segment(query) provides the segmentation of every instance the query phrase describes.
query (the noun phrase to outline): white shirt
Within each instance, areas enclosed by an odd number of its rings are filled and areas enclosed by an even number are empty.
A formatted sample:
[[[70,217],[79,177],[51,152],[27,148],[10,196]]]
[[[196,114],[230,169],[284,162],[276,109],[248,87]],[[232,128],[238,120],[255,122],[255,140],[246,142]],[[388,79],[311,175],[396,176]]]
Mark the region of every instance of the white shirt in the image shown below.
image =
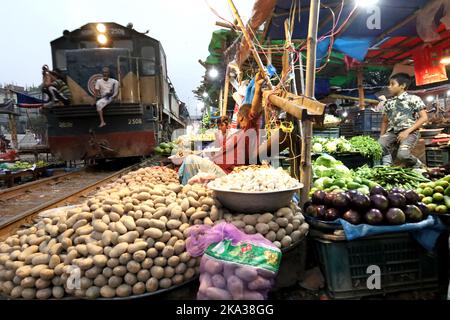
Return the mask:
[[[108,94],[114,89],[113,97],[117,96],[117,95],[119,88],[119,83],[116,79],[110,78],[106,81],[102,78],[96,81],[95,85],[95,89],[100,91],[101,98],[102,97],[104,97]]]

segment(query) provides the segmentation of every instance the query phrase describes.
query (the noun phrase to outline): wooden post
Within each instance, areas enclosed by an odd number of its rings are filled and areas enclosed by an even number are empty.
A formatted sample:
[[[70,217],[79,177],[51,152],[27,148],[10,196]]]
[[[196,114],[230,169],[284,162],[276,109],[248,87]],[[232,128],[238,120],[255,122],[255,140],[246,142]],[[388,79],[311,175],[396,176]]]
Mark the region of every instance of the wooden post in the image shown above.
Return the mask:
[[[221,111],[221,115],[226,115],[228,103],[229,89],[229,70],[227,65],[225,76],[225,82],[223,94],[223,105]]]
[[[246,28],[242,21],[242,20],[232,0],[228,0],[228,2],[241,30],[246,41],[261,72],[263,72],[268,86],[271,90],[273,89],[273,85],[271,83],[270,79],[258,54],[254,47],[252,40],[249,34],[248,33]]]
[[[307,43],[306,82],[305,95],[310,98],[314,97],[315,85],[316,54],[317,44],[317,36],[320,4],[320,0],[310,0],[310,8],[308,32]],[[312,172],[311,161],[311,148],[312,126],[312,122],[307,116],[303,124],[302,150],[301,161],[301,181],[304,186],[301,192],[301,196],[300,200],[302,205],[307,201],[309,192],[311,187]]]
[[[226,115],[226,111],[225,109],[225,114],[223,114],[223,90],[221,87],[219,94],[219,108],[220,114],[221,116]]]
[[[363,84],[363,80],[364,76],[363,73],[363,69],[362,67],[358,67],[357,72],[357,81],[359,97],[359,108],[362,110],[366,109],[365,108],[365,97]]]
[[[9,130],[10,128],[12,147],[17,150],[18,150],[18,140],[17,133],[16,120],[16,116],[12,114],[9,114]]]

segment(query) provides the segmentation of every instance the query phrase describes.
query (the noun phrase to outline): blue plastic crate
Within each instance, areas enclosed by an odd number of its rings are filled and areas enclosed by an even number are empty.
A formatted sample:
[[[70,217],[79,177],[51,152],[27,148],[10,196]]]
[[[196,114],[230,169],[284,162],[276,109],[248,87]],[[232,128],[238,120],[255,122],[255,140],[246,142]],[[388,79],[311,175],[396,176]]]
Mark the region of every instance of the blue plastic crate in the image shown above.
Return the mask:
[[[378,112],[375,112],[370,109],[360,110],[356,115],[355,113],[354,124],[354,130],[357,131],[379,131],[381,126],[382,117],[382,113]]]

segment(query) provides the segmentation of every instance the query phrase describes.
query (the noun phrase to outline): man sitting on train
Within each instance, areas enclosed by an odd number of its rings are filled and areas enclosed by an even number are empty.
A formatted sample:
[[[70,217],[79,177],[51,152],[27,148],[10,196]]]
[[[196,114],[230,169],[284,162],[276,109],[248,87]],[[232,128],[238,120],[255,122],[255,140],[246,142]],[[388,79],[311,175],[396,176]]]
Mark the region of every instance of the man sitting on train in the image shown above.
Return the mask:
[[[44,65],[42,69],[43,73],[43,85],[42,92],[46,94],[49,98],[49,101],[43,107],[51,107],[55,105],[61,105],[61,103],[66,106],[71,104],[72,96],[71,92],[69,88],[64,80],[64,77],[61,72],[57,69],[53,71],[49,70],[47,65]]]
[[[110,71],[108,67],[104,67],[102,70],[103,78],[97,80],[95,84],[94,92],[96,97],[101,97],[96,102],[96,107],[99,114],[100,119],[100,123],[99,127],[104,127],[106,124],[104,120],[103,113],[103,108],[112,103],[117,96],[119,91],[119,83],[116,79],[110,78]]]

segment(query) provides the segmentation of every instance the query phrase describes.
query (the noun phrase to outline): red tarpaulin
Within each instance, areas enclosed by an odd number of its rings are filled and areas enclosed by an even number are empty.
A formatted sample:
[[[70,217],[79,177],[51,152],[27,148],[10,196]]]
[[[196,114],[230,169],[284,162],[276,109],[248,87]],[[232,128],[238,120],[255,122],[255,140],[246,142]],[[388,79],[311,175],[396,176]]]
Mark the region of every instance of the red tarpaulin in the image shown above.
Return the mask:
[[[444,81],[448,79],[447,77],[445,65],[441,64],[440,61],[443,55],[443,47],[439,46],[433,47],[427,46],[415,51],[413,54],[415,72],[416,84],[418,86],[437,82]]]

